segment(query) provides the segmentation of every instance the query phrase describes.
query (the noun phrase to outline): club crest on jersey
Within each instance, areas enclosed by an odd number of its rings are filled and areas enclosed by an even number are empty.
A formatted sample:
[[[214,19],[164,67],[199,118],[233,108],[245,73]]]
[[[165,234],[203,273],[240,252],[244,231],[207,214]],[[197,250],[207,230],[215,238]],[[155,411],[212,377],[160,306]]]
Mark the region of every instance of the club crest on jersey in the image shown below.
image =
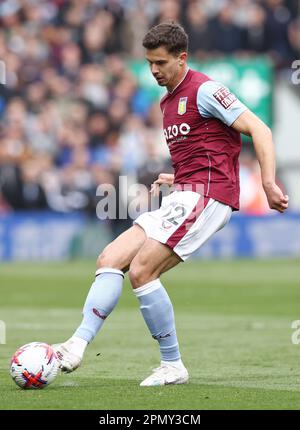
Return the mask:
[[[183,97],[179,99],[178,108],[178,114],[181,115],[185,114],[186,112],[187,103],[188,97]]]

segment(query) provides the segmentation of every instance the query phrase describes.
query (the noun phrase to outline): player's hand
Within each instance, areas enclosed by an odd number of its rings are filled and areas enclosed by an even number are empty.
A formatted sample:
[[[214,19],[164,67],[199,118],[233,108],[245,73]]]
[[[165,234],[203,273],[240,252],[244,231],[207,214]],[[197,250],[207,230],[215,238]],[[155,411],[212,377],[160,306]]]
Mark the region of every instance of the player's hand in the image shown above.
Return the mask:
[[[268,203],[270,208],[276,210],[281,213],[283,213],[288,207],[288,203],[289,199],[288,195],[284,195],[281,190],[276,184],[271,184],[273,185],[264,186],[264,189],[267,197]]]
[[[150,193],[154,196],[156,197],[159,196],[159,191],[160,185],[165,184],[169,186],[172,186],[174,182],[174,174],[164,173],[160,173],[162,174],[159,174],[158,178],[151,186]]]

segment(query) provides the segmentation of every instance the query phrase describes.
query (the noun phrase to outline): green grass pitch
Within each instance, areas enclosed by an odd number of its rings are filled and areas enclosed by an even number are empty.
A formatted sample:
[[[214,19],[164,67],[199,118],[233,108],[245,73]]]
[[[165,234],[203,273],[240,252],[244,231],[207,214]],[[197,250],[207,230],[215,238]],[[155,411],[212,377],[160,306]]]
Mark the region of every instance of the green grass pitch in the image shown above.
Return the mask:
[[[94,262],[19,264],[0,264],[0,319],[6,323],[6,344],[0,344],[0,409],[89,409],[106,410],[123,409],[127,410],[142,409],[300,409],[300,345],[294,345],[291,340],[293,330],[290,326],[294,320],[300,320],[300,260],[247,261],[200,261],[182,264],[163,276],[163,281],[173,301],[182,356],[191,376],[189,384],[181,386],[151,387],[139,387],[139,382],[149,374],[152,368],[159,364],[158,344],[150,337],[140,313],[137,302],[126,280],[123,294],[117,307],[107,320],[101,332],[89,347],[82,365],[76,372],[68,375],[60,374],[53,384],[43,390],[21,390],[11,380],[8,369],[10,357],[19,346],[32,341],[55,343],[66,340],[81,321],[81,308],[93,278]]]

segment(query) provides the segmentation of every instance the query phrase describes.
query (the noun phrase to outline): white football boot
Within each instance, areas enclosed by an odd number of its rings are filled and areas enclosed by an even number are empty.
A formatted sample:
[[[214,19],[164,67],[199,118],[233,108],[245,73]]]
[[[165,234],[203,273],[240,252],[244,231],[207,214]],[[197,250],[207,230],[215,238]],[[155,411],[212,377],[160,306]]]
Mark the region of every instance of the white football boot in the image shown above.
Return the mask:
[[[77,369],[80,365],[82,360],[84,351],[87,344],[88,343],[80,339],[81,343],[85,343],[78,348],[77,342],[79,338],[76,338],[76,341],[74,343],[74,338],[72,338],[63,343],[52,345],[52,346],[56,353],[60,362],[60,367],[61,371],[66,373],[70,373]]]
[[[183,365],[179,367],[173,365],[166,362],[162,362],[160,366],[154,370],[152,374],[140,383],[140,386],[157,386],[177,384],[183,384],[188,382],[189,377],[187,369]]]

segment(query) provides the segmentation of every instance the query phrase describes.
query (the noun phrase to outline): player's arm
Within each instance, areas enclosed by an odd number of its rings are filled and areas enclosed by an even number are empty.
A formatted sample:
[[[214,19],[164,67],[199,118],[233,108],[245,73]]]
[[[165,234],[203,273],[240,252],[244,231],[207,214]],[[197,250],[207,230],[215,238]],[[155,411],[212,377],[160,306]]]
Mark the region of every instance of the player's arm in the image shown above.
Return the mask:
[[[261,170],[262,182],[268,201],[270,208],[283,212],[288,206],[288,196],[284,196],[282,192],[275,182],[275,158],[271,132],[269,128],[240,101],[225,87],[220,83],[213,81],[208,81],[199,87],[197,95],[197,103],[200,114],[204,117],[213,117],[217,118],[237,131],[252,137],[254,146]]]
[[[261,171],[262,184],[267,197],[270,208],[278,211],[282,213],[288,208],[288,196],[283,194],[280,188],[275,184],[275,154],[271,131],[255,114],[248,110],[246,110],[235,120],[231,126],[233,128],[240,133],[246,134],[252,138],[253,143],[258,161],[260,165]]]

